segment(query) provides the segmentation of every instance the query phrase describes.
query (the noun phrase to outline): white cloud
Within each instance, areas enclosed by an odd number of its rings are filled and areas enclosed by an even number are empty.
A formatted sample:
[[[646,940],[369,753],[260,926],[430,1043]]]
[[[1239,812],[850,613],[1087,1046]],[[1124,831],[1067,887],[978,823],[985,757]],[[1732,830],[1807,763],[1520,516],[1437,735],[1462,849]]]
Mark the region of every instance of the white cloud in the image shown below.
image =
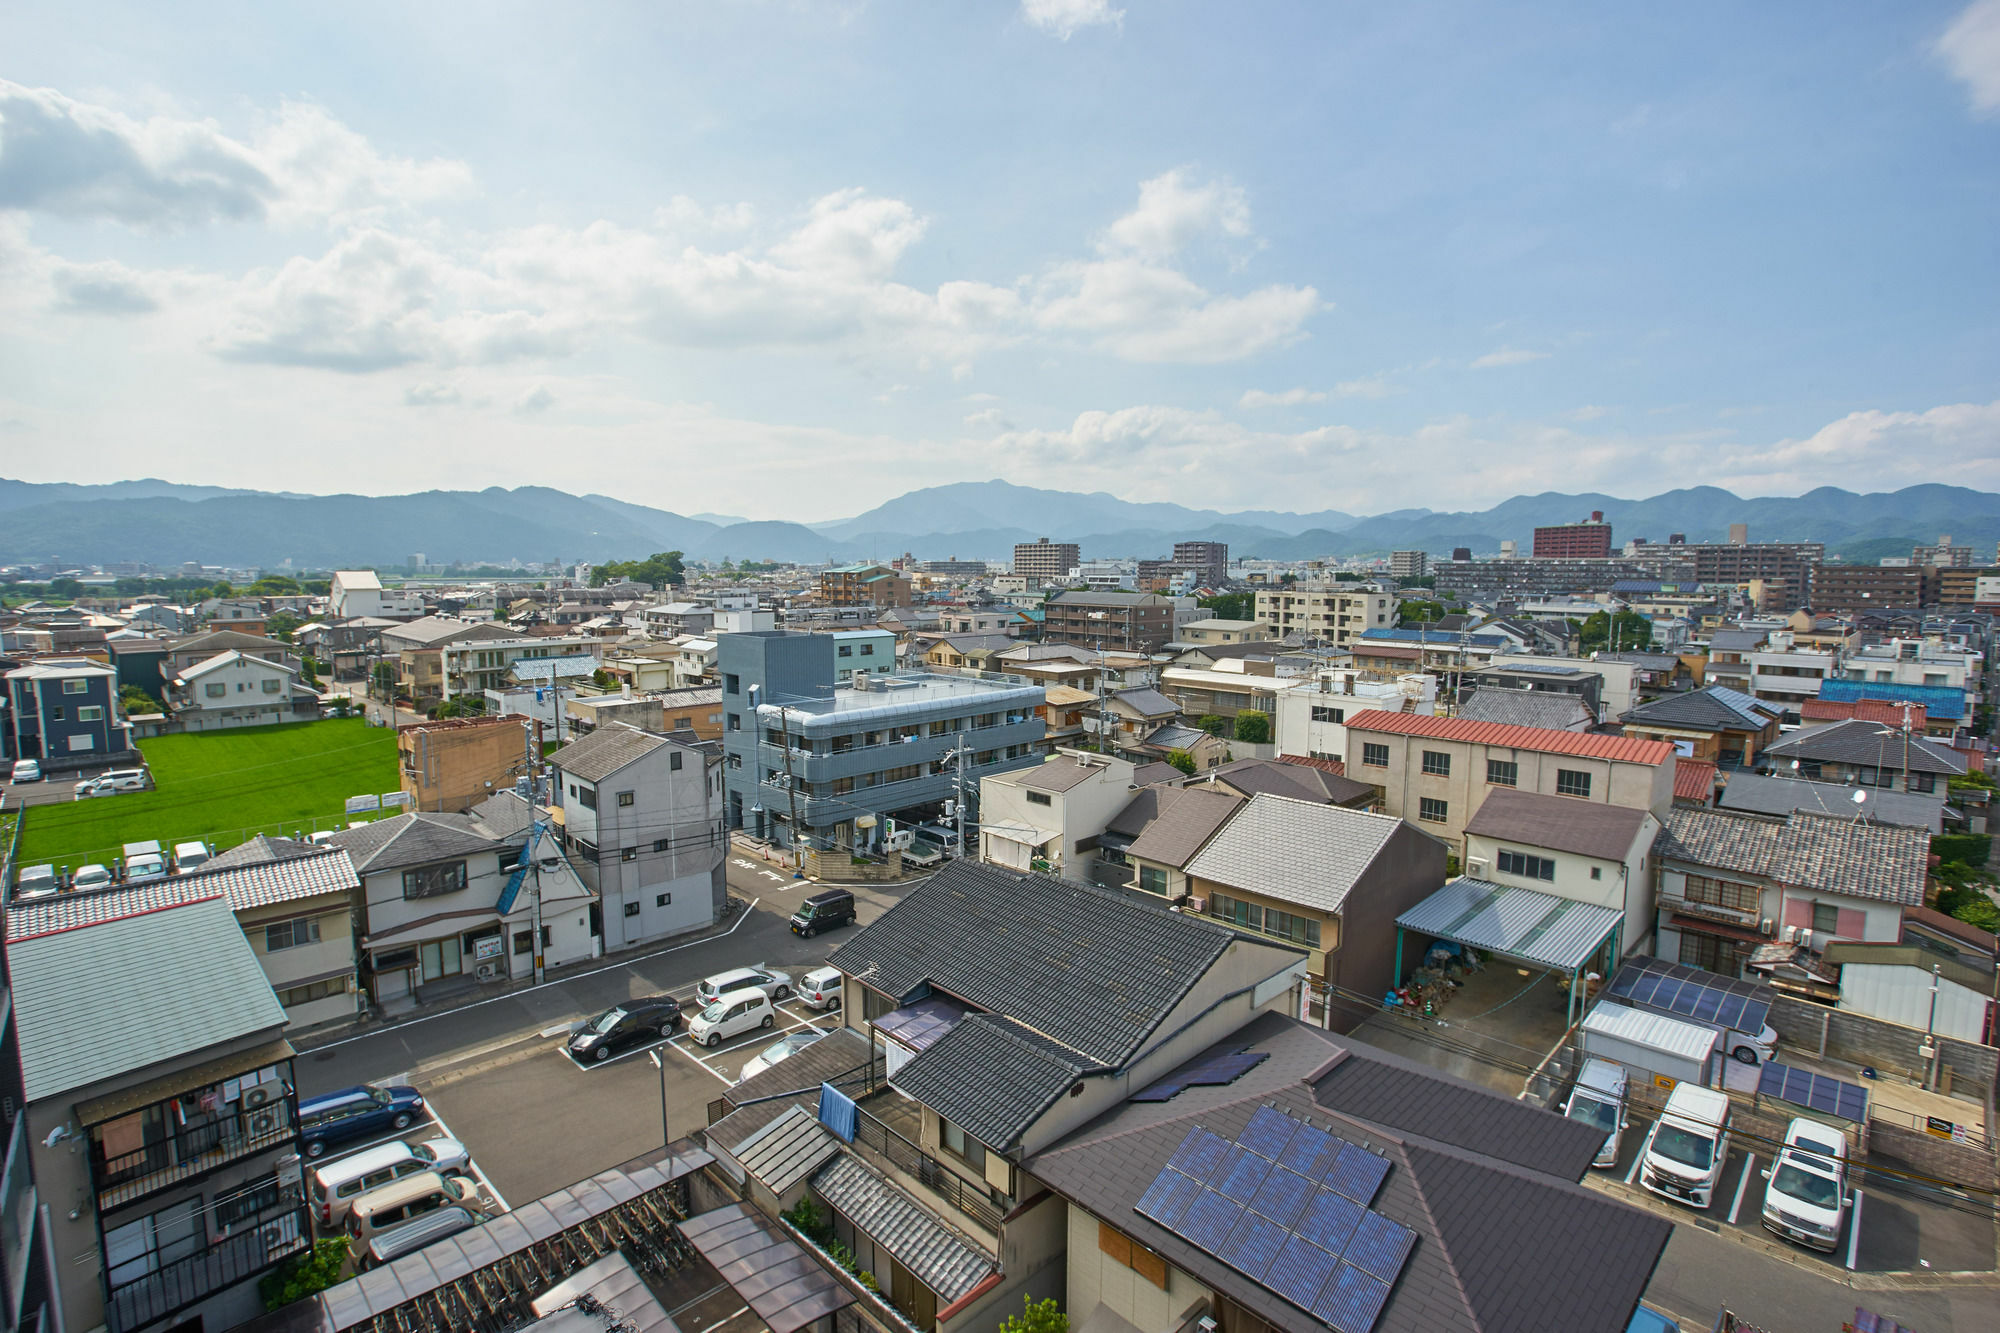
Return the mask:
[[[556,401],[554,394],[544,385],[538,385],[515,399],[511,409],[516,416],[535,416],[547,411]]]
[[[1108,0],[1021,0],[1021,17],[1032,27],[1051,34],[1066,42],[1076,32],[1088,26],[1121,26],[1124,10],[1112,8]]]
[[[1851,413],[1800,439],[1789,439],[1765,446],[1730,444],[1719,448],[1707,465],[1721,486],[1758,493],[1798,493],[1826,483],[1868,490],[1887,490],[1918,483],[1945,481],[1989,490],[2000,484],[2000,459],[1993,447],[2000,434],[2000,402],[1947,404],[1919,412],[1869,410]],[[1939,468],[1942,460],[1951,460],[1949,472]]]
[[[1396,392],[1395,387],[1382,375],[1337,382],[1334,392],[1336,397],[1374,399],[1386,397]]]
[[[159,309],[160,304],[147,278],[114,261],[101,261],[86,265],[61,264],[51,275],[56,309],[62,313],[119,316],[149,314]]]
[[[414,407],[434,407],[458,405],[462,400],[462,394],[454,385],[440,382],[425,382],[413,385],[405,390],[403,400],[406,405]]]
[[[1506,367],[1547,359],[1551,354],[1547,352],[1512,348],[1501,348],[1483,355],[1470,362],[1470,369],[1484,369]]]
[[[2000,109],[2000,0],[1973,0],[1937,41],[1935,50],[1953,76],[1965,84],[1975,109],[1985,114]]]
[[[1188,169],[1180,166],[1141,183],[1137,206],[1109,227],[1099,249],[1109,254],[1134,254],[1155,259],[1173,256],[1198,237],[1215,233],[1242,240],[1252,235],[1247,197],[1240,188],[1221,182],[1193,183]]]
[[[1271,392],[1255,389],[1246,391],[1239,400],[1239,406],[1246,409],[1274,407],[1289,407],[1312,403],[1322,403],[1328,400],[1328,393],[1298,387],[1280,392]]]
[[[990,407],[963,417],[966,426],[998,430],[1012,430],[1016,428],[1014,423],[997,407]]]

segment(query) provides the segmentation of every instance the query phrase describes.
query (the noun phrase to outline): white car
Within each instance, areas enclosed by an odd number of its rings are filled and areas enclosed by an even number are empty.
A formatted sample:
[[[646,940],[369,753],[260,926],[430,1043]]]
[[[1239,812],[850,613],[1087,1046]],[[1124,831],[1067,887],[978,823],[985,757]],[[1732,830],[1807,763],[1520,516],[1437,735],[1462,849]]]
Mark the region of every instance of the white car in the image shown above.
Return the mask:
[[[811,1008],[829,1011],[837,1011],[841,1008],[843,975],[837,968],[823,967],[807,973],[800,981],[798,995],[801,1002]]]
[[[110,870],[104,864],[92,863],[81,866],[72,878],[72,888],[76,891],[110,886],[113,882],[113,877]]]
[[[744,1065],[739,1078],[739,1082],[760,1074],[820,1039],[823,1034],[816,1031],[808,1030],[788,1034],[761,1051]]]
[[[429,1163],[429,1169],[442,1174],[449,1173],[468,1174],[470,1158],[469,1152],[462,1143],[447,1137],[436,1137],[410,1145],[412,1152]]]
[[[770,998],[761,988],[747,987],[721,994],[688,1023],[687,1033],[693,1041],[710,1048],[718,1046],[722,1041],[759,1028],[771,1028],[775,1022],[775,1013]]]
[[[24,867],[17,872],[14,895],[16,900],[55,894],[59,890],[54,865],[47,863]]]
[[[97,797],[106,797],[118,794],[118,789],[114,786],[104,783],[99,779],[93,778],[78,782],[74,789],[74,798],[79,801]]]
[[[705,1008],[724,995],[747,988],[757,988],[774,1003],[784,1000],[792,994],[791,977],[788,973],[760,964],[753,967],[738,968],[705,978],[696,985],[696,1000]]]
[[[1851,1195],[1847,1191],[1846,1138],[1839,1131],[1811,1119],[1795,1117],[1788,1126],[1785,1142],[1772,1168],[1762,1173],[1767,1183],[1761,1221],[1767,1229],[1784,1238],[1829,1253],[1837,1249]]]
[[[41,782],[44,776],[38,761],[33,759],[22,759],[14,762],[11,772],[11,781],[15,784]]]

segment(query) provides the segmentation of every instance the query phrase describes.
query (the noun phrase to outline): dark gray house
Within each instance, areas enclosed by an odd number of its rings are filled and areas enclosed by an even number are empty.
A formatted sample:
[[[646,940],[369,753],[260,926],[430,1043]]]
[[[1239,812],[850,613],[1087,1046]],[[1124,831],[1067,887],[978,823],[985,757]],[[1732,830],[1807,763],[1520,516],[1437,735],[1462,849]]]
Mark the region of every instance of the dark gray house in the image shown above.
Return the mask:
[[[92,659],[46,659],[9,671],[6,676],[6,758],[35,758],[50,772],[139,759],[119,703],[117,671]]]

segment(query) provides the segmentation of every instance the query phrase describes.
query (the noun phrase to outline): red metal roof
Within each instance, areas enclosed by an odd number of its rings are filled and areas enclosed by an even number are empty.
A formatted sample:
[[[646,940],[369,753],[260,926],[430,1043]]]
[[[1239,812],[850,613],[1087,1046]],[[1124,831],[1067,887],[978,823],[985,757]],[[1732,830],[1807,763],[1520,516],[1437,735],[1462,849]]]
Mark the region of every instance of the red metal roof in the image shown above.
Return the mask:
[[[1674,795],[1676,799],[1697,801],[1706,803],[1713,799],[1717,766],[1714,762],[1697,760],[1685,757],[1677,757],[1674,782]]]
[[[1801,703],[1802,718],[1827,721],[1854,719],[1900,727],[1904,720],[1904,705],[1887,701],[1866,699],[1846,701],[1811,699]],[[1908,710],[1911,728],[1920,730],[1927,724],[1927,709],[1920,705],[1911,705]]]
[[[1338,760],[1296,755],[1279,755],[1280,762],[1310,767],[1338,776],[1345,776],[1344,762]]]
[[[1351,731],[1392,733],[1547,753],[1572,755],[1655,766],[1671,761],[1676,755],[1672,745],[1662,741],[1587,733],[1562,732],[1544,728],[1414,714],[1374,709],[1351,715],[1345,725]]]

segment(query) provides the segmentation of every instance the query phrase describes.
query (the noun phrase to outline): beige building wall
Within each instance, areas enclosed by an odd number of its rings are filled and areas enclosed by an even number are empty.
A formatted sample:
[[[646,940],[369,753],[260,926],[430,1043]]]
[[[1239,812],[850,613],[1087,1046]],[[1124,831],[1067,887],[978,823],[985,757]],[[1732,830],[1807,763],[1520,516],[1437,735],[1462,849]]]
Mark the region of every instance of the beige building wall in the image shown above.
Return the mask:
[[[292,1028],[353,1016],[359,999],[355,986],[356,957],[351,895],[342,892],[237,912],[236,916],[260,964],[282,1004],[290,991],[316,985],[327,994],[284,1005]],[[270,950],[271,926],[309,919],[317,924],[319,941]],[[330,973],[342,974],[336,991]]]
[[[1068,1285],[1066,1307],[1076,1324],[1101,1303],[1138,1329],[1179,1329],[1197,1307],[1212,1303],[1213,1291],[1161,1259],[1167,1283],[1164,1287],[1106,1251],[1106,1240],[1115,1249],[1122,1234],[1114,1226],[1109,1237],[1105,1233],[1106,1224],[1086,1210],[1071,1203],[1068,1208]]]

